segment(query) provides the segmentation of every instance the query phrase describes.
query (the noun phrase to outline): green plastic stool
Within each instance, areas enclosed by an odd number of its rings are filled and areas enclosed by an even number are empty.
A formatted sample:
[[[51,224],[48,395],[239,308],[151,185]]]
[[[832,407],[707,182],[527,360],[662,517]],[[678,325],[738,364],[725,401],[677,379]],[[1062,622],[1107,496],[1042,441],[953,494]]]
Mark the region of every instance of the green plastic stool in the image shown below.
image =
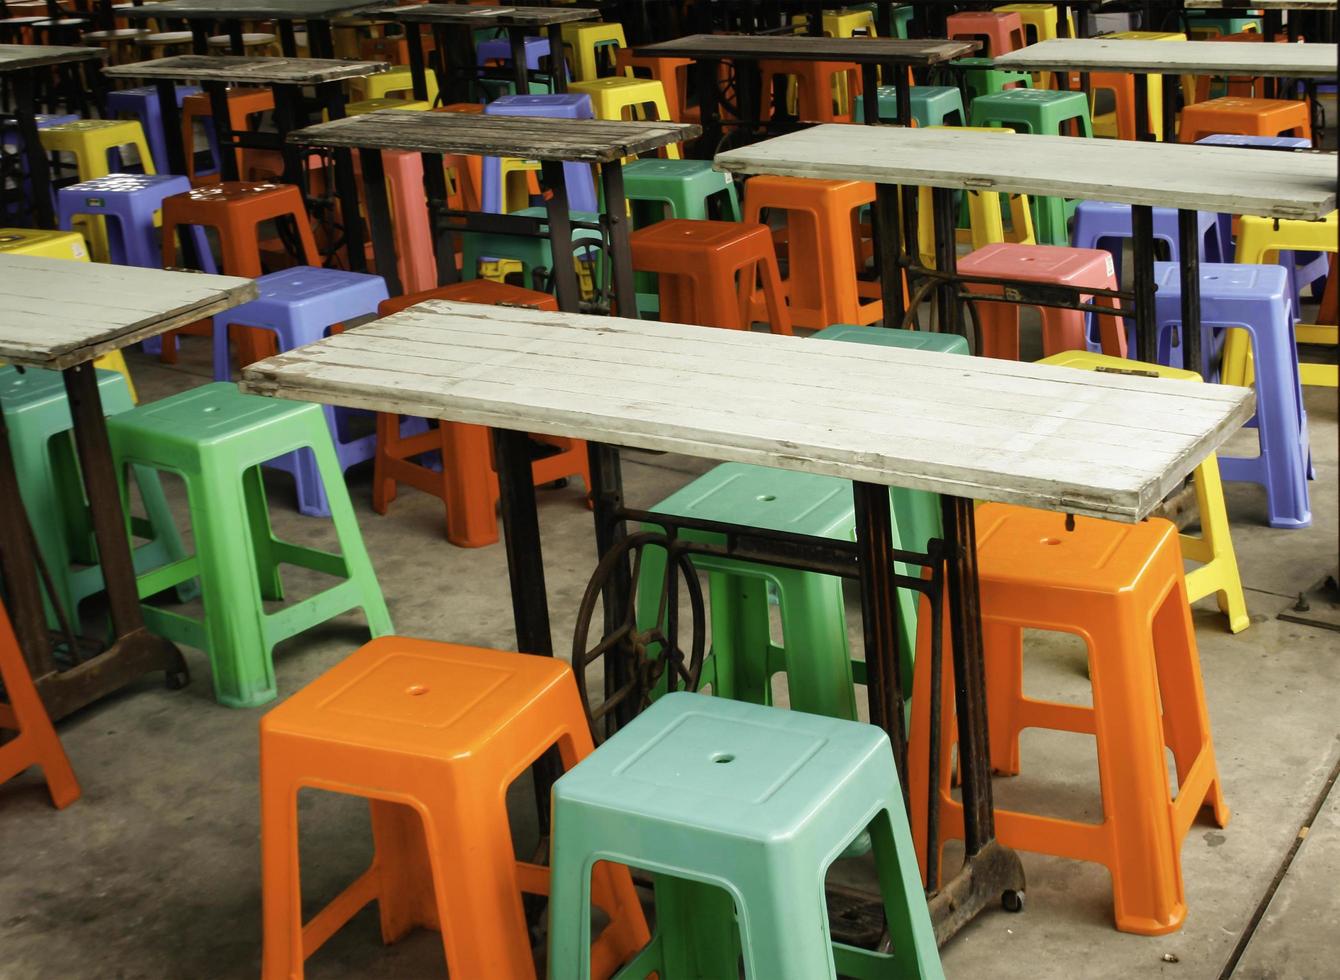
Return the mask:
[[[1263,30],[1262,19],[1254,17],[1220,17],[1208,16],[1208,10],[1188,10],[1184,12],[1188,18],[1187,24],[1191,40],[1203,40],[1213,29],[1220,35],[1232,35],[1252,31],[1259,33]]]
[[[462,279],[478,279],[478,263],[484,259],[510,259],[520,262],[523,267],[523,286],[545,292],[544,283],[538,283],[535,278],[538,270],[553,270],[552,244],[548,238],[531,238],[513,235],[471,232],[462,235]],[[601,232],[584,229],[573,229],[574,255],[589,256],[593,264],[593,276],[596,282],[601,282],[604,265]],[[545,207],[529,207],[512,213],[519,215],[544,218],[548,215]],[[572,212],[571,217],[575,220],[596,222],[600,216],[587,212]],[[582,246],[581,242],[594,242],[596,247]]]
[[[967,117],[960,88],[951,86],[915,85],[910,88],[910,107],[913,119],[919,127],[947,125],[963,126]],[[879,86],[878,93],[880,120],[891,122],[897,120],[897,85]],[[858,122],[865,122],[863,101],[858,100],[856,104],[856,118]]]
[[[1006,70],[994,68],[994,62],[991,58],[970,57],[956,60],[950,63],[952,67],[963,69],[962,77],[970,102],[982,96],[1009,90],[1007,86],[1014,85],[1031,89],[1033,86],[1031,74],[1027,72]]]
[[[392,626],[379,585],[365,549],[321,406],[241,394],[233,384],[213,383],[134,409],[107,420],[118,473],[133,464],[176,473],[185,480],[196,547],[195,555],[137,578],[142,601],[197,576],[203,588],[204,620],[144,602],[144,621],[151,631],[210,654],[216,700],[231,707],[254,707],[276,698],[272,651],[277,643],[354,608],[363,608],[373,638],[391,633]],[[302,449],[312,451],[325,488],[341,555],[278,540],[271,531],[260,467],[267,460]],[[338,584],[270,613],[261,602],[283,600],[280,564],[290,564],[343,579]]]
[[[914,8],[908,4],[892,9],[893,25],[893,36],[897,38],[908,39],[908,29],[915,12]],[[872,2],[849,4],[842,10],[851,11],[866,10],[873,15],[877,24],[879,19],[879,4]]]
[[[79,605],[105,588],[73,438],[73,424],[62,373],[55,371],[7,366],[0,369],[0,399],[20,493],[41,554],[73,630],[81,632]],[[146,516],[131,520],[132,555],[136,571],[146,571],[181,559],[185,553],[156,473],[138,466],[133,473]],[[129,411],[134,407],[125,377],[114,371],[96,370],[100,401],[107,416]],[[44,592],[48,622],[53,629],[60,626],[49,598]],[[184,601],[195,595],[194,583],[184,583],[178,594]]]
[[[662,980],[738,977],[741,953],[746,980],[818,980],[840,976],[907,979],[943,977],[889,740],[876,726],[679,692],[660,699],[554,784],[548,964],[555,980],[586,980],[590,975],[591,867],[603,859],[654,872],[657,921],[651,943],[615,976],[621,980],[657,973]],[[893,951],[884,954],[832,942],[823,883],[827,869],[852,841],[869,832]],[[707,918],[704,898],[716,914]]]

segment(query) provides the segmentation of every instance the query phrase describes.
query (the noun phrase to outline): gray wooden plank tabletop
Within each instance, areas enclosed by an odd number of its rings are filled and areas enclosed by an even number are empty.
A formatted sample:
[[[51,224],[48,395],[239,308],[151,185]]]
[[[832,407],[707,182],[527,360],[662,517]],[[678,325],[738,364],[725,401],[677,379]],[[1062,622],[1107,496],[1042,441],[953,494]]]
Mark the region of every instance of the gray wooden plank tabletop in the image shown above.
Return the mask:
[[[717,154],[715,169],[738,173],[871,181],[881,183],[1007,192],[1318,221],[1337,208],[1337,170],[1335,153],[1256,153],[1239,148],[1020,134],[827,124]]]
[[[1082,39],[1059,38],[1047,40],[997,57],[994,62],[999,68],[1029,71],[1095,71],[1211,75],[1235,73],[1256,76],[1278,76],[1304,78],[1335,78],[1337,71],[1336,46],[1328,44],[1230,44],[1208,41],[1172,42],[1100,38]]]
[[[0,255],[0,360],[19,365],[61,369],[90,361],[102,355],[256,298],[257,290],[252,279],[14,255]]]
[[[168,16],[175,19],[279,19],[284,20],[327,19],[359,13],[390,5],[390,0],[162,0],[140,6],[120,8],[117,13],[134,19],[144,19]]]
[[[1327,11],[1337,9],[1337,0],[1258,0],[1197,0],[1184,0],[1184,8],[1189,9],[1269,9],[1311,11]]]
[[[377,74],[389,70],[386,62],[348,60],[235,55],[196,55],[192,54],[150,60],[109,67],[103,72],[110,77],[143,78],[158,78],[249,83],[302,85],[317,84]]]
[[[798,470],[837,477],[1130,521],[1139,520],[1253,413],[1254,396],[1248,388],[1113,375],[1018,362],[814,340],[678,324],[434,301],[246,367],[241,387],[258,394],[401,413]]]
[[[668,41],[635,47],[635,53],[641,55],[691,58],[807,60],[927,66],[970,55],[980,47],[980,42],[936,39],[914,40],[879,38],[835,38],[794,35],[762,36],[699,34]]]
[[[318,124],[290,133],[288,141],[309,146],[393,149],[433,153],[458,153],[578,162],[607,162],[647,152],[699,135],[699,126],[666,122],[626,122],[595,120],[567,120],[437,112],[408,112],[390,109]]]
[[[104,60],[107,56],[107,50],[100,47],[82,47],[15,44],[0,44],[0,73],[10,72],[66,63],[91,60]]]
[[[598,15],[589,9],[565,7],[517,7],[513,6],[483,7],[437,3],[425,3],[420,5],[396,7],[380,11],[378,15],[402,22],[417,23],[454,24],[473,28],[502,27],[520,27],[539,28],[557,24],[592,20]]]

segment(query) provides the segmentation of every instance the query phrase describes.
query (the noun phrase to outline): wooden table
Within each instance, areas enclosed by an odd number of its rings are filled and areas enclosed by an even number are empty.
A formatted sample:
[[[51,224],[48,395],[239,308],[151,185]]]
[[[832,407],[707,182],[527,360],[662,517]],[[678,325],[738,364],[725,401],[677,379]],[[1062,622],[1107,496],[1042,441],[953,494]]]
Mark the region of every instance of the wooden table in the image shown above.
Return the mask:
[[[244,368],[242,388],[253,393],[493,426],[518,649],[541,655],[554,654],[526,432],[581,438],[589,442],[597,547],[602,560],[582,606],[603,594],[606,640],[591,646],[579,621],[572,654],[580,676],[595,651],[608,647],[605,701],[588,711],[605,733],[631,717],[658,676],[679,687],[678,664],[645,662],[662,651],[667,661],[682,659],[673,619],[660,646],[643,642],[634,624],[632,551],[649,539],[627,535],[626,524],[662,526],[669,534],[654,543],[677,554],[712,553],[840,575],[860,582],[871,721],[886,728],[905,773],[902,685],[896,649],[899,586],[927,594],[936,623],[947,587],[955,674],[965,691],[958,715],[968,866],[930,902],[941,942],[978,911],[1025,887],[1019,859],[994,841],[972,500],[993,500],[1130,522],[1138,521],[1253,413],[1250,389],[1076,371],[1041,365],[680,325],[434,301]],[[842,542],[712,523],[728,542],[724,547],[684,542],[676,533],[700,522],[634,509],[624,501],[619,461],[620,446],[800,470],[853,481],[856,542]],[[923,556],[894,550],[888,498],[890,485],[942,493],[944,534]],[[895,574],[895,559],[931,568],[931,580]],[[938,672],[940,645],[932,643],[930,670]],[[671,585],[669,608],[678,608],[677,585]]]
[[[511,50],[511,73],[517,94],[530,94],[530,78],[524,48],[524,38],[544,30],[547,34],[551,53],[553,92],[566,92],[567,80],[563,58],[562,24],[593,20],[593,12],[586,9],[512,6],[482,7],[427,2],[419,6],[394,8],[380,12],[382,16],[406,25],[415,99],[427,100],[426,67],[420,25],[431,25],[438,55],[434,68],[445,104],[480,101],[473,82],[479,77],[472,32],[479,29],[496,28],[507,31]]]
[[[979,41],[911,40],[884,38],[834,38],[792,35],[760,36],[699,34],[634,49],[637,55],[688,58],[694,59],[701,120],[705,137],[700,144],[714,153],[721,143],[725,123],[720,112],[719,90],[723,60],[735,65],[737,101],[732,127],[755,127],[760,121],[759,109],[769,94],[761,92],[759,62],[766,60],[828,61],[860,64],[862,72],[863,105],[866,122],[876,126],[880,120],[878,101],[878,70],[885,66],[888,78],[904,78],[907,68],[928,68],[971,54],[980,47]],[[897,123],[911,126],[910,97],[906,83],[897,85]]]
[[[451,236],[455,232],[476,231],[550,238],[555,259],[553,273],[560,308],[576,313],[581,299],[574,264],[556,258],[573,254],[571,218],[563,171],[563,163],[599,164],[604,201],[625,201],[621,160],[631,155],[648,154],[699,134],[698,126],[663,122],[623,122],[386,110],[316,125],[291,134],[289,140],[301,146],[358,149],[367,209],[372,228],[377,267],[393,295],[401,293],[380,152],[387,149],[424,153],[424,171],[440,283],[455,282],[458,276]],[[442,154],[467,154],[540,160],[543,182],[549,192],[546,220],[516,214],[486,214],[448,210]],[[608,246],[614,291],[624,309],[636,308],[625,209],[611,206],[599,219]]]
[[[103,48],[0,44],[0,77],[10,84],[18,133],[22,141],[30,192],[24,194],[22,173],[6,174],[0,167],[0,201],[6,201],[6,182],[12,181],[22,202],[29,205],[30,219],[36,227],[50,229],[56,228],[52,197],[50,165],[41,143],[36,121],[38,88],[43,74],[58,66],[81,66],[86,68],[86,86],[95,93],[101,93],[101,79],[94,68],[107,56]],[[71,95],[71,105],[79,105],[82,99]]]
[[[0,255],[0,359],[16,366],[62,370],[73,419],[75,439],[112,621],[114,641],[90,658],[78,659],[80,644],[67,637],[64,654],[77,660],[69,669],[58,669],[46,623],[31,532],[19,500],[18,483],[7,435],[0,430],[0,498],[8,502],[0,511],[0,565],[8,592],[8,606],[36,684],[53,718],[60,718],[151,671],[165,670],[171,687],[184,686],[188,671],[175,645],[144,628],[121,501],[92,360],[97,357],[256,298],[255,283],[247,279],[65,261],[24,256]]]
[[[878,185],[874,221],[885,309],[894,312],[885,323],[897,326],[904,309],[900,269],[916,266],[915,215],[899,224],[897,185],[933,187],[936,266],[944,276],[937,292],[941,330],[955,330],[958,322],[953,190],[984,190],[1131,204],[1134,239],[1134,308],[1139,360],[1156,361],[1153,207],[1178,208],[1183,325],[1184,363],[1204,373],[1200,349],[1199,242],[1196,210],[1318,221],[1337,208],[1336,155],[1323,153],[1251,153],[1224,147],[963,131],[826,125],[723,153],[715,159],[717,169],[737,173],[874,181]],[[1013,283],[1025,302],[1055,306],[1034,287]],[[914,268],[914,275],[926,276],[928,270]]]
[[[191,54],[116,66],[105,70],[108,76],[149,80],[156,84],[166,134],[176,134],[182,131],[175,93],[175,81],[200,81],[210,98],[222,180],[239,180],[236,149],[251,148],[278,151],[284,159],[283,181],[300,187],[313,206],[321,207],[308,196],[308,174],[302,153],[285,138],[292,131],[306,125],[316,111],[333,120],[344,117],[345,100],[342,81],[385,72],[389,66],[382,62],[308,58]],[[358,272],[366,270],[365,241],[352,165],[348,150],[337,153],[335,193],[340,203],[340,219],[351,268]],[[274,132],[231,129],[227,97],[227,86],[236,84],[269,85],[275,96]],[[184,148],[180,139],[167,139],[169,172],[185,174]],[[303,90],[308,86],[315,90],[315,101],[308,100]],[[327,215],[329,225],[335,224],[333,215]]]
[[[230,38],[230,52],[235,55],[244,54],[242,25],[244,21],[271,20],[277,23],[282,53],[288,57],[297,57],[294,23],[301,20],[306,26],[309,53],[315,58],[335,58],[331,21],[337,18],[350,16],[385,6],[388,0],[161,0],[121,9],[118,13],[131,19],[186,20],[192,32],[194,54],[208,54],[208,39],[214,24],[218,24]]]

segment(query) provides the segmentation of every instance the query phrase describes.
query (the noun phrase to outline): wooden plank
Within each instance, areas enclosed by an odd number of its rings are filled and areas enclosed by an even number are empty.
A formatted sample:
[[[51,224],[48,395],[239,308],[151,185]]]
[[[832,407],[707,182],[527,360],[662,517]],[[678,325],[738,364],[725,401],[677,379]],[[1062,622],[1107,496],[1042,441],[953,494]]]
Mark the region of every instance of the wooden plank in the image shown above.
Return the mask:
[[[1229,44],[1207,41],[1165,42],[1100,38],[1081,39],[1058,38],[1044,41],[997,57],[994,64],[1003,69],[1030,71],[1107,71],[1168,74],[1279,76],[1305,78],[1335,77],[1337,70],[1336,47],[1329,44]]]
[[[0,255],[0,360],[21,365],[60,369],[81,363],[256,298],[257,290],[251,279],[13,255]]]
[[[318,84],[372,75],[388,71],[389,65],[383,62],[354,60],[222,55],[184,55],[113,66],[103,70],[108,77],[157,78],[245,83],[303,85]]]
[[[1039,365],[680,325],[434,301],[246,368],[242,387],[256,393],[604,441],[612,444],[781,467],[851,479],[1138,521],[1202,459],[1250,417],[1254,402],[1250,389],[1093,373]]]
[[[1184,9],[1269,9],[1311,11],[1329,11],[1337,9],[1337,0],[1258,0],[1206,0],[1184,0]]]
[[[539,28],[562,23],[590,21],[598,16],[589,9],[508,6],[494,7],[457,6],[438,2],[380,10],[379,16],[406,23],[425,23],[459,25],[474,28],[501,27],[516,27]]]
[[[102,60],[107,56],[107,50],[99,47],[81,47],[11,44],[0,44],[0,73],[10,72],[40,67],[81,61]]]
[[[970,55],[980,47],[980,42],[936,39],[836,38],[789,35],[771,36],[698,34],[678,39],[637,47],[634,53],[639,55],[715,59],[748,60],[773,59],[829,61],[927,66]]]
[[[118,15],[142,19],[165,17],[188,20],[209,19],[213,20],[264,19],[298,20],[310,18],[329,19],[378,9],[387,4],[387,0],[162,0],[118,10]]]
[[[647,152],[697,136],[702,130],[696,125],[667,122],[625,122],[594,120],[572,120],[451,113],[407,112],[389,109],[314,125],[291,133],[287,140],[306,146],[393,149],[433,153],[458,153],[578,162],[607,162]]]
[[[817,126],[719,154],[715,159],[716,169],[735,173],[860,180],[880,183],[996,191],[1318,221],[1336,208],[1336,158],[1334,153],[1256,153],[1225,147],[1018,134],[830,124]]]

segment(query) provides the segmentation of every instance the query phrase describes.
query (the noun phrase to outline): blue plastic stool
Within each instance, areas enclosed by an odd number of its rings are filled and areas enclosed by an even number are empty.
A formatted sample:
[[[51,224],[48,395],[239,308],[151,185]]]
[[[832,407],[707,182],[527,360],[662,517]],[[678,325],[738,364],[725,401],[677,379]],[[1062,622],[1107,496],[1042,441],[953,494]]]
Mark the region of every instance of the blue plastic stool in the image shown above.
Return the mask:
[[[70,231],[75,215],[96,215],[105,218],[111,263],[148,268],[162,268],[162,255],[155,220],[166,197],[191,191],[190,181],[184,176],[117,173],[82,182],[59,190],[57,196],[59,227]],[[209,255],[208,243],[203,227],[193,225],[190,229],[198,254]]]
[[[476,63],[481,68],[494,61],[510,66],[513,62],[510,41],[506,36],[479,42],[476,49]],[[527,36],[524,40],[524,50],[527,70],[537,72],[542,66],[542,60],[550,56],[550,45],[547,37]],[[515,95],[515,83],[509,80],[481,78],[481,84],[488,89]],[[530,87],[541,86],[552,92],[552,80],[542,77],[529,79]],[[566,64],[561,58],[556,68],[566,73]]]
[[[1255,364],[1256,415],[1249,424],[1259,429],[1260,455],[1251,458],[1218,456],[1224,482],[1253,482],[1265,487],[1271,527],[1304,528],[1311,524],[1309,491],[1307,485],[1310,457],[1307,416],[1303,405],[1287,271],[1278,265],[1204,264],[1200,270],[1203,350],[1211,350],[1215,334],[1230,326],[1245,329],[1250,335]],[[1176,263],[1156,263],[1156,318],[1160,329],[1160,362],[1180,367],[1180,346],[1174,357],[1170,328],[1181,323],[1180,270]]]
[[[273,331],[281,353],[325,338],[333,326],[362,316],[376,316],[378,305],[389,297],[384,280],[380,276],[305,266],[299,266],[258,277],[255,281],[260,294],[257,299],[217,315],[213,320],[214,372],[215,381],[230,381],[231,371],[228,344],[228,327],[233,324]],[[296,484],[299,512],[311,516],[330,517],[328,500],[312,451],[303,449],[269,460],[266,465],[292,473]],[[369,414],[358,410],[323,406],[341,471],[375,456],[375,432],[353,437],[346,436],[351,418]]]
[[[587,94],[560,94],[556,95],[516,95],[500,97],[485,107],[485,114],[497,115],[569,119],[594,119],[590,98]],[[563,168],[570,209],[574,211],[597,212],[599,208],[594,179],[590,165],[576,162],[565,162]],[[481,197],[484,212],[503,213],[503,192],[501,170],[501,160],[497,157],[485,157],[483,161]]]
[[[157,86],[145,86],[111,91],[107,94],[106,109],[109,117],[133,116],[139,120],[145,132],[153,159],[162,162],[159,166],[165,170],[169,158],[166,148],[167,144]],[[175,86],[177,106],[179,109],[186,96],[201,92],[198,86],[180,84]]]

